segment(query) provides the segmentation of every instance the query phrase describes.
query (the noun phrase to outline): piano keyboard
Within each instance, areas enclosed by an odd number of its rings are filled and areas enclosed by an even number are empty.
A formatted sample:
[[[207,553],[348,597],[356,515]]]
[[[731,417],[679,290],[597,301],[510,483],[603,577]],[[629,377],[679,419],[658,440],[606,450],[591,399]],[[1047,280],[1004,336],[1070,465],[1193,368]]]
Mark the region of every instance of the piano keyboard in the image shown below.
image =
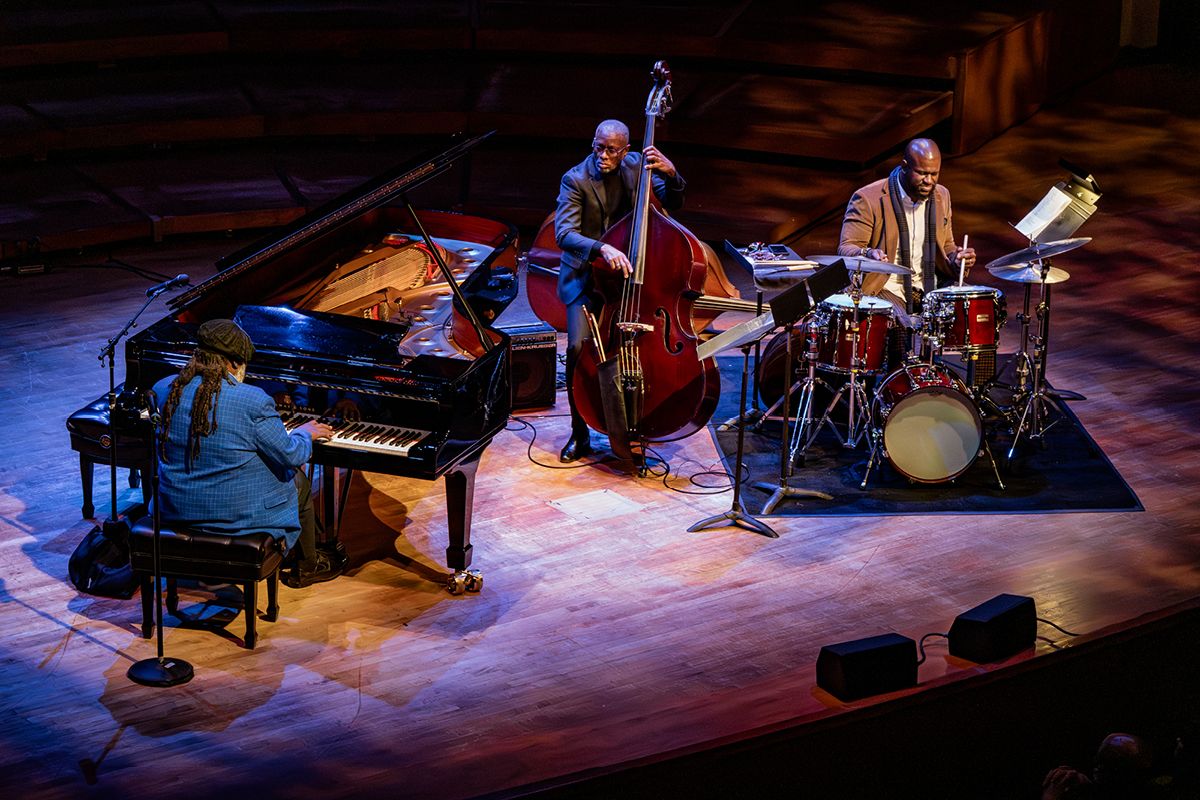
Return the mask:
[[[355,422],[333,419],[324,419],[334,430],[333,438],[320,442],[325,447],[329,447],[385,453],[390,455],[407,456],[411,448],[429,436],[431,432],[370,422]],[[309,421],[323,419],[317,415],[301,412],[294,412],[284,419],[285,426],[290,431]]]

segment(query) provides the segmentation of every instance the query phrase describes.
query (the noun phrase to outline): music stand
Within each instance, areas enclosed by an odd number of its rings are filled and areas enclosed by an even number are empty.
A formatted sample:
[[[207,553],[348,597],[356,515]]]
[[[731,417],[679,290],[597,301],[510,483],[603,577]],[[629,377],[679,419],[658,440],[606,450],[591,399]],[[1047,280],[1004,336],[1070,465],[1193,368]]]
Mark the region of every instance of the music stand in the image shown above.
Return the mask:
[[[742,417],[738,424],[738,434],[737,451],[733,479],[733,496],[730,510],[701,520],[688,528],[689,533],[713,527],[723,527],[729,523],[771,538],[778,538],[778,533],[765,523],[745,513],[741,500],[741,474],[744,457],[744,442],[746,423],[744,413],[746,405],[750,352],[765,334],[775,329],[772,312],[768,311],[761,315],[738,325],[698,346],[697,355],[700,360],[710,357],[723,350],[739,346],[743,354],[739,407]]]
[[[792,357],[792,331],[795,324],[806,317],[826,298],[843,290],[849,280],[849,274],[844,261],[840,260],[818,270],[809,278],[781,293],[770,301],[771,313],[777,325],[782,324],[785,329],[785,371],[782,407],[779,483],[757,482],[754,487],[772,493],[763,506],[762,515],[769,515],[781,501],[797,497],[816,497],[832,501],[833,496],[820,491],[790,486],[788,480],[793,466],[789,436]]]

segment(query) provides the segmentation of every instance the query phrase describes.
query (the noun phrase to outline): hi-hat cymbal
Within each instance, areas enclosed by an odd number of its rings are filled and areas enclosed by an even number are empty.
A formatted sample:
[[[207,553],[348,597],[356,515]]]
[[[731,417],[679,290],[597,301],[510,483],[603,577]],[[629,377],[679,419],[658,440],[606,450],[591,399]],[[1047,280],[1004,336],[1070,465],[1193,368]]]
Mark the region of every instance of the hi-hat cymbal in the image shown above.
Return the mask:
[[[1053,266],[1045,266],[1045,276],[1043,276],[1043,266],[1035,263],[1026,263],[1009,266],[995,267],[988,266],[988,271],[994,276],[1003,280],[1021,283],[1040,283],[1053,284],[1063,282],[1069,279],[1070,275],[1067,271]]]
[[[860,257],[849,257],[838,255],[820,255],[816,256],[808,256],[807,259],[821,265],[825,266],[833,264],[840,260],[845,262],[846,269],[851,272],[864,272],[890,274],[911,274],[913,270],[902,265]]]
[[[991,270],[996,268],[1027,264],[1027,263],[1061,254],[1077,248],[1091,241],[1091,237],[1083,237],[1044,243],[1034,244],[1024,249],[1003,256],[987,264],[986,269]]]

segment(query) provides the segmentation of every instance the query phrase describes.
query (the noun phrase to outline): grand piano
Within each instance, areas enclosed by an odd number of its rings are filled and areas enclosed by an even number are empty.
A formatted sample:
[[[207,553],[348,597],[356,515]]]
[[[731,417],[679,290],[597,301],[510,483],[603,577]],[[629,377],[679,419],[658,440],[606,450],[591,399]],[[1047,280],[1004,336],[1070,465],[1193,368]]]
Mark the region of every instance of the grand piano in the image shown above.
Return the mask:
[[[412,161],[351,191],[277,232],[219,261],[216,275],[167,302],[172,312],[127,341],[125,386],[118,408],[132,409],[159,378],[177,372],[192,355],[199,324],[211,318],[233,318],[248,331],[257,348],[246,378],[275,396],[288,427],[322,416],[336,428],[334,439],[314,446],[313,462],[322,466],[322,504],[327,538],[337,541],[337,522],[354,469],[432,480],[445,476],[448,519],[449,591],[478,591],[482,580],[472,564],[470,534],[474,478],[480,456],[511,413],[508,336],[489,326],[516,294],[516,227],[486,218],[441,211],[414,211],[407,198],[409,190],[446,172],[488,135],[452,141],[447,149]],[[338,470],[342,473],[340,500],[334,496]]]

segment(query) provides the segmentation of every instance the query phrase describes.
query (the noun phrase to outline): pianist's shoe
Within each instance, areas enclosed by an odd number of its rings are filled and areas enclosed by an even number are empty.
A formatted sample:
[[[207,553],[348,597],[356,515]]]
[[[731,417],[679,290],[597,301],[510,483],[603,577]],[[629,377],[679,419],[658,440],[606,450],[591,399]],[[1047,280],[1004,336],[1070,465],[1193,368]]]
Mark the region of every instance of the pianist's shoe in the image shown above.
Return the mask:
[[[592,454],[593,450],[591,443],[590,430],[585,427],[582,431],[575,430],[560,454],[560,463],[570,463]]]
[[[318,552],[316,558],[312,561],[302,561],[292,568],[282,574],[281,579],[286,586],[297,589],[302,588],[318,583],[332,580],[340,575],[345,567],[345,562],[331,560],[330,556],[323,552]]]

